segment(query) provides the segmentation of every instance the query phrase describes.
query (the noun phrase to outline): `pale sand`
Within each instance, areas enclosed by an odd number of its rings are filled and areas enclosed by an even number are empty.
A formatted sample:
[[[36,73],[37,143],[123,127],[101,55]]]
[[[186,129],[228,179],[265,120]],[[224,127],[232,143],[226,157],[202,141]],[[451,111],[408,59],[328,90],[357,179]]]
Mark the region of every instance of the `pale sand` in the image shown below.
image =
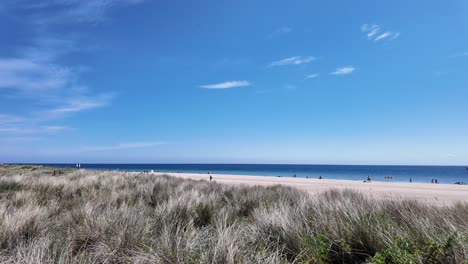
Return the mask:
[[[356,190],[371,197],[380,199],[391,198],[416,200],[438,205],[449,205],[458,202],[468,202],[468,186],[444,184],[408,183],[394,182],[376,182],[366,183],[361,181],[343,180],[295,178],[287,177],[257,176],[238,175],[216,174],[211,174],[214,182],[226,184],[269,186],[279,184],[297,188],[301,190],[313,193],[317,192],[321,192],[333,189],[337,189],[341,190],[346,189]],[[159,175],[168,175],[183,178],[188,178],[198,180],[209,180],[209,174],[178,173],[153,173]]]

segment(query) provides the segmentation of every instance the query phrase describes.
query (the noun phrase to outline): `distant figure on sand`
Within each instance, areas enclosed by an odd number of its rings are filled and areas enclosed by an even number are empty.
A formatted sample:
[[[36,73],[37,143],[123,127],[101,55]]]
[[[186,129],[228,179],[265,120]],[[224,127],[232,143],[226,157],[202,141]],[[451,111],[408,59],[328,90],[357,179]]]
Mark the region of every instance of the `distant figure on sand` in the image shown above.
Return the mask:
[[[210,181],[212,181],[212,176],[210,174],[209,177]]]
[[[412,178],[410,176],[410,183],[412,183]]]
[[[367,178],[367,182],[371,182],[371,179],[369,175]]]
[[[431,183],[434,183],[434,179],[431,179]]]
[[[319,179],[322,179],[322,176],[319,176]]]

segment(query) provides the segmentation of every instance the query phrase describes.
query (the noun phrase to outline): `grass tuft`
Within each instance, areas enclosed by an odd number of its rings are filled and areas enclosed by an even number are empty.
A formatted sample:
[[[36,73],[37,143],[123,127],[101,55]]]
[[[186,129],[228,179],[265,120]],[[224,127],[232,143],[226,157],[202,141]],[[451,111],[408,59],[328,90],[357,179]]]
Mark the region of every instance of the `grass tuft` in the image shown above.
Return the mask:
[[[468,204],[459,203],[452,206],[436,207],[410,200],[374,200],[354,191],[333,191],[317,194],[305,193],[292,188],[279,186],[265,187],[228,186],[206,181],[197,181],[150,174],[75,170],[56,169],[29,165],[18,166],[0,165],[0,263],[373,263],[468,263]]]

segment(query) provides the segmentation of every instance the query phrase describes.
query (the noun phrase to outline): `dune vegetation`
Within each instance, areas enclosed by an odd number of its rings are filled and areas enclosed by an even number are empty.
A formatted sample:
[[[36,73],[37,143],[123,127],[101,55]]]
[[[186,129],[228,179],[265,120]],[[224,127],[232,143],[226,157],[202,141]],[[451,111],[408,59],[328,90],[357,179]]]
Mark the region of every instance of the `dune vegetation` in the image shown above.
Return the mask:
[[[412,201],[386,200],[373,200],[353,191],[334,191],[318,194],[310,194],[286,187],[243,187],[223,185],[207,181],[197,181],[147,174],[103,171],[65,170],[61,173],[52,168],[25,165],[21,166],[0,165],[0,263],[7,263],[468,263],[468,204],[438,207]]]

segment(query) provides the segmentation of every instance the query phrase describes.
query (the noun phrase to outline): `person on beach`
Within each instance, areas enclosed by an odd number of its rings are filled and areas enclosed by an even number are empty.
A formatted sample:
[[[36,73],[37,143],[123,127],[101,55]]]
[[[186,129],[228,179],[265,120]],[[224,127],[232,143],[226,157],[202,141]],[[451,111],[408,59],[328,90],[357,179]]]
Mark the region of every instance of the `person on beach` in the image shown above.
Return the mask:
[[[431,183],[433,184],[434,183],[434,179],[431,179]]]
[[[410,176],[410,183],[412,183],[412,178]]]
[[[322,179],[322,176],[319,176],[319,179]]]
[[[209,175],[210,183],[212,181],[212,177],[213,176]]]
[[[371,182],[371,179],[369,175],[367,178],[367,182]]]

